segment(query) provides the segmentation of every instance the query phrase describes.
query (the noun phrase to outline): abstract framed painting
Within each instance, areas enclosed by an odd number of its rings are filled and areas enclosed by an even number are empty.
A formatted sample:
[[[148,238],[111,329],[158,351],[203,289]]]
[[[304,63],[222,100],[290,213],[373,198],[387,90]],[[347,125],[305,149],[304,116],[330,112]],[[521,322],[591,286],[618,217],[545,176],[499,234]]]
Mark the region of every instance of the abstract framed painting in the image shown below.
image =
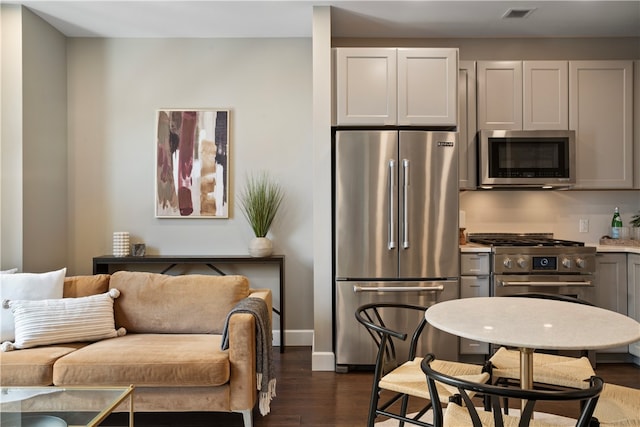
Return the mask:
[[[229,152],[230,147],[229,134],[229,109],[199,109],[183,110],[163,109],[156,112],[156,143],[155,216],[159,218],[229,218],[228,202]]]

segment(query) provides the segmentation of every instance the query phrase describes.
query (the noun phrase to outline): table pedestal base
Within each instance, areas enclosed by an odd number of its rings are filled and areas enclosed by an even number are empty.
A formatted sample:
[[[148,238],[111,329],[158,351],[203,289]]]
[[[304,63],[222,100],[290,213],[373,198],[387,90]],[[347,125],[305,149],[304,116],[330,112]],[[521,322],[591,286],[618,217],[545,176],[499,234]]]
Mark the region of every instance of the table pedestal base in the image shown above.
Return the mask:
[[[521,347],[519,348],[520,354],[520,385],[522,389],[533,389],[533,357],[534,349]],[[524,399],[521,403],[521,411],[524,411],[524,408],[527,402]]]

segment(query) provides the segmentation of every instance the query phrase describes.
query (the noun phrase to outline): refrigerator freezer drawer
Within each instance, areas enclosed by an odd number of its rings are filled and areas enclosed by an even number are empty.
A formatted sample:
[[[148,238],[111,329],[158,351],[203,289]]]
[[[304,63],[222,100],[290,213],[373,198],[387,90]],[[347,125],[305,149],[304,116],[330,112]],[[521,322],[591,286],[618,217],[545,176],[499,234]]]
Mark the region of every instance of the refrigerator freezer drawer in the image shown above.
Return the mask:
[[[394,281],[389,282],[336,281],[336,361],[337,369],[342,371],[358,365],[369,366],[375,363],[377,348],[367,331],[355,318],[356,309],[363,304],[379,302],[388,302],[412,304],[428,307],[438,302],[459,298],[459,284],[457,280],[447,280],[443,281],[404,282]],[[417,355],[421,356],[432,351],[440,358],[451,360],[458,360],[458,337],[446,333],[427,325],[418,346]],[[389,327],[403,330],[415,327],[421,319],[422,314],[417,313],[413,316],[396,317],[387,322]],[[398,348],[400,357],[405,357],[408,352],[408,339]]]

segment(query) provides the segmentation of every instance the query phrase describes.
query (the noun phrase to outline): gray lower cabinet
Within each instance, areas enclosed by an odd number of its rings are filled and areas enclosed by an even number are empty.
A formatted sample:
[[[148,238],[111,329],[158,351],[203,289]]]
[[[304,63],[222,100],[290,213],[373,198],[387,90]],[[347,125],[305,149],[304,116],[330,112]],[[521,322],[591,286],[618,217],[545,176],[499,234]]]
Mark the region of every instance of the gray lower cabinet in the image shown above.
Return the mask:
[[[460,282],[461,286],[461,298],[480,297],[486,297],[490,296],[489,253],[463,253],[461,256],[461,278]],[[483,342],[462,338],[460,340],[460,354],[464,355],[483,354],[481,355],[489,354],[489,344]]]
[[[640,323],[640,255],[636,254],[628,254],[627,264],[628,270],[628,294],[629,298],[628,303],[628,315]],[[629,345],[629,352],[640,359],[640,341],[638,341]]]
[[[628,316],[627,280],[628,274],[626,253],[598,253],[596,257],[596,289],[595,304],[599,307],[623,314]],[[608,349],[597,350],[597,353],[628,353],[628,346],[621,346]],[[615,328],[614,324],[611,328]]]

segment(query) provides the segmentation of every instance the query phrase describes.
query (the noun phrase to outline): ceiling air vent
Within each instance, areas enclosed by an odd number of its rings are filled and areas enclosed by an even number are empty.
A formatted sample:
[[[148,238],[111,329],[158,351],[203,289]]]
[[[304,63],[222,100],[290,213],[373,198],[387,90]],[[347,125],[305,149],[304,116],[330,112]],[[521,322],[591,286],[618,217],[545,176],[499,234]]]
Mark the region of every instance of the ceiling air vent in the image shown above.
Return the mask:
[[[536,8],[528,8],[524,9],[514,8],[510,8],[504,13],[502,17],[503,19],[510,18],[516,18],[520,19],[528,17],[535,9]]]

